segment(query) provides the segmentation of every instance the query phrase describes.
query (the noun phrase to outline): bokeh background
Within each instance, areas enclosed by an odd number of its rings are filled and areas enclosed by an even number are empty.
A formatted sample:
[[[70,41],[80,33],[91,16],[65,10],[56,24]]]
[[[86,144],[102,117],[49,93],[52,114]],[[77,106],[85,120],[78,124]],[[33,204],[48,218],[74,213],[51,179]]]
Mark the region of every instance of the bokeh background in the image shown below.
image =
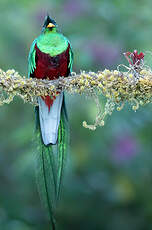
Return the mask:
[[[64,180],[64,192],[56,214],[60,230],[75,230],[79,229],[96,230],[152,230],[152,109],[151,105],[140,108],[135,114],[127,104],[122,112],[114,112],[112,116],[107,118],[103,128],[99,128],[95,131],[91,131],[82,127],[84,119],[90,123],[95,119],[96,107],[92,99],[82,96],[65,94],[71,128],[70,129],[71,140],[66,173]],[[127,64],[122,53],[136,49],[140,51],[152,51],[152,0],[146,0],[107,0],[54,0],[0,0],[0,67],[4,70],[14,68],[22,75],[27,75],[27,57],[32,40],[39,35],[44,18],[47,12],[58,21],[60,30],[68,37],[72,44],[74,53],[74,71],[87,70],[97,71],[106,68],[115,69],[119,63]],[[34,139],[34,110],[32,105],[25,104],[18,97],[9,105],[5,105],[0,108],[0,230],[48,230],[49,228],[45,212],[39,201],[35,179],[35,158],[36,150]],[[146,61],[150,66],[152,62],[151,55],[147,54]],[[104,99],[101,98],[101,106]]]

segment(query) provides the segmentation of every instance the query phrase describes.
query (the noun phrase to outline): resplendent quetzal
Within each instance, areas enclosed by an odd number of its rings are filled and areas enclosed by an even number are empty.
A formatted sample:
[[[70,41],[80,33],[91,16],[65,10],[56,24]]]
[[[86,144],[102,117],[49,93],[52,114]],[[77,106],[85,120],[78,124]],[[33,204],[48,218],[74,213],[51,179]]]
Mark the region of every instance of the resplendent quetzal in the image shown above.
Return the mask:
[[[36,124],[37,134],[39,141],[39,153],[37,158],[38,162],[37,169],[38,167],[37,179],[40,196],[47,206],[51,223],[52,229],[55,229],[54,211],[55,209],[56,203],[59,197],[64,166],[66,153],[67,153],[68,141],[68,129],[67,116],[65,108],[64,97],[64,93],[62,92],[55,97],[46,96],[42,96],[38,97],[38,105],[36,108]],[[40,36],[35,39],[32,44],[29,55],[28,62],[28,77],[40,79],[48,79],[53,80],[57,79],[61,76],[66,77],[69,75],[72,70],[73,56],[72,49],[70,43],[67,38],[57,31],[57,23],[48,16],[47,16],[44,23]]]

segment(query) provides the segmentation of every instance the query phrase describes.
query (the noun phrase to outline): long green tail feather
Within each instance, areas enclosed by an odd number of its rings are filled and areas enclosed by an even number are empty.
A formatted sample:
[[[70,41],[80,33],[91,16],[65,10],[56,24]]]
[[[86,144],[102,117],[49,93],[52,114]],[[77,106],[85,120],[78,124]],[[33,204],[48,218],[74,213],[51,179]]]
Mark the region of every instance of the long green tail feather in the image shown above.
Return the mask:
[[[51,224],[52,230],[54,230],[56,229],[55,225],[54,210],[54,205],[55,207],[53,195],[54,191],[52,191],[53,189],[53,185],[55,189],[55,183],[54,186],[51,182],[52,178],[51,180],[50,169],[48,168],[48,164],[52,164],[50,160],[50,163],[45,155],[46,154],[45,150],[42,149],[42,176],[41,180],[44,180],[42,185],[44,190],[45,194],[43,194],[41,196],[41,191],[40,194],[40,195],[44,201],[47,206],[50,220]],[[42,187],[38,189],[42,190]],[[50,194],[50,189],[51,189],[51,193]],[[54,177],[53,180],[54,182]],[[51,188],[52,187],[52,190]]]
[[[56,227],[54,215],[57,203],[59,199],[61,191],[63,174],[65,166],[65,162],[67,153],[68,145],[68,124],[66,111],[64,101],[62,107],[61,112],[61,116],[59,128],[58,133],[58,141],[56,145],[52,145],[46,146],[43,143],[41,135],[39,120],[39,114],[38,107],[36,107],[36,128],[38,144],[39,150],[38,148],[37,155],[37,171],[36,169],[37,181],[38,189],[41,201],[42,201],[46,208],[47,208],[51,225],[51,229],[54,230],[56,229]]]
[[[68,135],[69,131],[68,126],[68,120],[66,111],[65,102],[63,98],[63,103],[61,112],[61,116],[59,129],[58,136],[58,142],[57,146],[58,154],[58,162],[57,179],[57,199],[58,201],[60,196],[61,190],[62,180],[64,171],[66,158],[68,150]]]

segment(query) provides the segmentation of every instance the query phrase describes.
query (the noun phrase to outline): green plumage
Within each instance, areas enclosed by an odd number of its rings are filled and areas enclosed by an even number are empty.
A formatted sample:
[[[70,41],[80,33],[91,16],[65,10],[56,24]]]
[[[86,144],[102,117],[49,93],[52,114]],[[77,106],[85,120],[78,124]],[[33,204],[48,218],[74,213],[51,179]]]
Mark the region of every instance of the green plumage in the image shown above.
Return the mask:
[[[48,54],[52,57],[57,55],[63,52],[67,49],[69,41],[68,40],[68,39],[61,34],[56,32],[52,33],[48,33],[50,32],[46,33],[45,32],[45,37],[44,34],[40,35],[37,40],[37,45],[39,49],[43,52]]]
[[[34,71],[36,68],[36,62],[35,58],[36,54],[35,45],[37,41],[37,39],[35,39],[32,44],[30,50],[28,58],[28,78],[30,78],[30,76]]]
[[[57,200],[59,200],[61,189],[62,178],[63,176],[65,163],[68,150],[69,139],[69,135],[68,120],[65,106],[65,102],[63,100],[63,103],[61,113],[61,117],[59,129],[58,136],[58,142],[57,146],[58,154],[58,164],[57,181]]]

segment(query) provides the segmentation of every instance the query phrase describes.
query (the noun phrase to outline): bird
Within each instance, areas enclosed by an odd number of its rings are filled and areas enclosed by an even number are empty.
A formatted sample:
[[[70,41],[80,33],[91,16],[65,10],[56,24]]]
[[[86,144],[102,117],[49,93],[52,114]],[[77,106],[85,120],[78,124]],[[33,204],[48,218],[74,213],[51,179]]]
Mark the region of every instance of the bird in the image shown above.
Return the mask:
[[[56,96],[40,96],[37,98],[38,106],[35,107],[36,123],[36,135],[37,137],[39,150],[37,154],[37,184],[41,200],[45,203],[48,211],[52,230],[56,230],[56,221],[54,215],[54,211],[60,196],[63,175],[68,147],[69,137],[67,111],[66,112],[64,92],[58,92]],[[31,46],[28,58],[28,77],[31,78],[54,80],[59,79],[59,77],[68,77],[72,71],[73,59],[73,54],[72,47],[68,39],[63,34],[59,32],[57,22],[48,15],[45,18],[41,33],[33,42]]]

